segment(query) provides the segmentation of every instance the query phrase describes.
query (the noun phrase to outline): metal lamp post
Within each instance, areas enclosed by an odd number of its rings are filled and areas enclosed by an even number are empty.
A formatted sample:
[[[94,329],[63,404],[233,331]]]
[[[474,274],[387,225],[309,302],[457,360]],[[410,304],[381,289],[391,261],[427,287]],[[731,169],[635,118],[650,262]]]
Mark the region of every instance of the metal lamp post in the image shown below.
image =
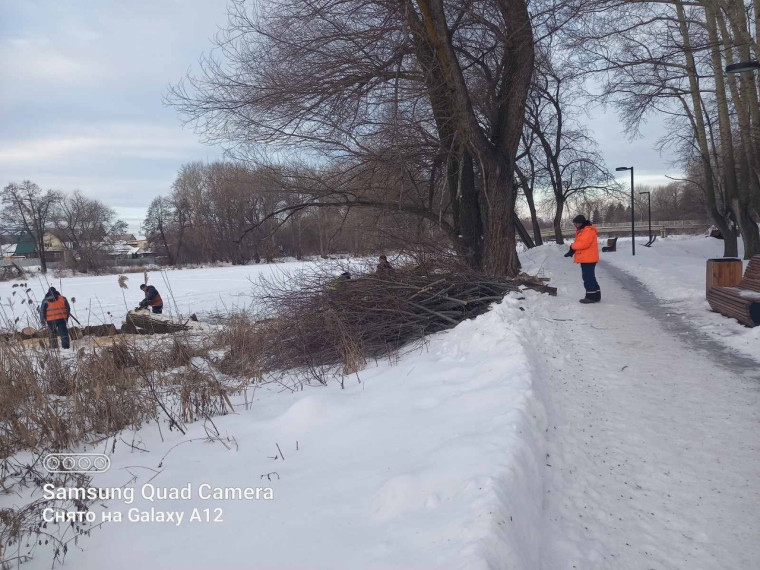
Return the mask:
[[[634,202],[634,167],[633,166],[629,167],[620,167],[616,168],[616,171],[625,171],[630,170],[631,174],[631,223],[632,245],[632,255],[635,256],[635,225]]]
[[[649,239],[648,244],[651,244],[652,240],[651,217],[651,192],[647,191],[639,192],[640,195],[645,194],[648,196],[648,229]]]

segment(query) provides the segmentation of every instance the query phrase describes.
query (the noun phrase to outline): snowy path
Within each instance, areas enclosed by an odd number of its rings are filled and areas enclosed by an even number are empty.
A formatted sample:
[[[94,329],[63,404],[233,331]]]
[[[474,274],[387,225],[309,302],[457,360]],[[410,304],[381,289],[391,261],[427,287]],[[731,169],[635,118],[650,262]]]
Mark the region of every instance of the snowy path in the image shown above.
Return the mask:
[[[760,568],[760,364],[742,358],[731,364],[728,351],[699,337],[684,323],[666,317],[654,318],[656,300],[621,271],[602,264],[597,272],[603,293],[603,304],[586,306],[576,302],[583,295],[579,268],[561,257],[562,250],[544,250],[539,255],[548,256],[543,267],[560,289],[562,313],[552,315],[552,326],[546,327],[546,318],[530,320],[532,311],[540,317],[545,308],[528,305],[525,323],[527,337],[542,345],[541,356],[548,389],[549,416],[542,561],[544,570],[571,568],[659,569],[682,568],[705,569]]]

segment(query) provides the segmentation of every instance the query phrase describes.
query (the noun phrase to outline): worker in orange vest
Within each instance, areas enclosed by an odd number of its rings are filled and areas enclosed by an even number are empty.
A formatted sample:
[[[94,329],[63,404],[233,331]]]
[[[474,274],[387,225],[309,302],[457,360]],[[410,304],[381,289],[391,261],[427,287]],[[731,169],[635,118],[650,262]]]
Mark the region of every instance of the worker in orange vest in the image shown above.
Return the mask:
[[[145,298],[139,303],[138,309],[143,308],[151,307],[154,314],[162,314],[163,304],[162,299],[156,288],[151,285],[141,284],[140,289],[145,293]]]
[[[50,348],[58,348],[57,337],[61,337],[62,348],[69,349],[70,343],[67,321],[70,317],[70,306],[67,299],[58,292],[54,287],[50,287],[40,307],[40,316],[42,323],[48,326],[50,338]]]
[[[599,259],[599,254],[596,227],[582,215],[578,215],[572,221],[576,229],[576,238],[565,257],[574,256],[574,262],[581,265],[582,274],[586,295],[580,302],[586,304],[600,302],[601,298],[600,287],[595,276],[595,267]]]

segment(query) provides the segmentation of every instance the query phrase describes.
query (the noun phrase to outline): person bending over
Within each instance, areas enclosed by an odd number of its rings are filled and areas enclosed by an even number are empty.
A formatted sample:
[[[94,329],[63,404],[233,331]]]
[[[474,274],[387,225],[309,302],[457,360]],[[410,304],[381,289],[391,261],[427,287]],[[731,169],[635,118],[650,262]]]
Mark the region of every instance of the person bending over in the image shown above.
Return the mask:
[[[146,308],[150,306],[154,314],[162,314],[163,302],[159,293],[155,287],[151,285],[141,284],[140,289],[145,293],[145,298],[140,303],[138,308]]]

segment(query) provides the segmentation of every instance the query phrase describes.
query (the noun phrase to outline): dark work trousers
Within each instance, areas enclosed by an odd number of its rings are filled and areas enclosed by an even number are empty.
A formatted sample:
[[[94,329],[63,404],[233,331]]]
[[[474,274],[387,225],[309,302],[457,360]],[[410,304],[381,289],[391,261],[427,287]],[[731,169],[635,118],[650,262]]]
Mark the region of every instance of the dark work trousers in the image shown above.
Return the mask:
[[[600,287],[595,276],[595,272],[596,262],[592,263],[581,263],[582,276],[586,293],[586,298],[599,301],[601,297]]]
[[[58,348],[57,336],[60,336],[61,340],[62,348],[66,349],[70,348],[70,342],[66,319],[59,319],[54,321],[47,321],[47,325],[49,329],[50,341],[50,348]]]
[[[162,314],[163,305],[158,305],[160,306],[152,306],[152,312],[155,314]]]

